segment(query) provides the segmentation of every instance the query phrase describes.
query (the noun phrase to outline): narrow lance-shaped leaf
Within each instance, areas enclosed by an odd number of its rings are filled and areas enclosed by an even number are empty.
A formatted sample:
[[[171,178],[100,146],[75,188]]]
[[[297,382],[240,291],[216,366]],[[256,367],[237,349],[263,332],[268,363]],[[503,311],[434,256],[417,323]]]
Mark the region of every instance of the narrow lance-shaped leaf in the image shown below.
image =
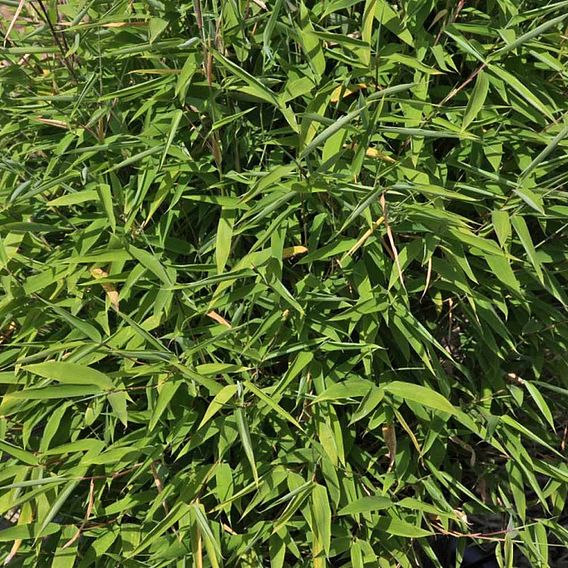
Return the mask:
[[[483,107],[489,90],[489,81],[485,71],[480,71],[477,76],[475,86],[472,92],[462,123],[462,129],[467,129],[469,125],[473,122]]]
[[[66,384],[79,385],[91,385],[99,387],[106,390],[115,388],[112,380],[105,374],[93,368],[73,363],[65,362],[52,361],[26,366],[25,369],[34,374]]]
[[[256,462],[249,429],[244,410],[241,408],[237,408],[234,412],[241,441],[245,454],[249,463],[250,464],[255,481],[258,485],[259,480]]]

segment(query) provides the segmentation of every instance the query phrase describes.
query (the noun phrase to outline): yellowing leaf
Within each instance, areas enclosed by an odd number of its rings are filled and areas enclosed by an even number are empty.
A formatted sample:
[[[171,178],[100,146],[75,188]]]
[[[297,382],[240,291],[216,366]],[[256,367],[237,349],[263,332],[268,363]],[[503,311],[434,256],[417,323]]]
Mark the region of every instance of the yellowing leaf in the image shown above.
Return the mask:
[[[120,22],[110,22],[102,25],[102,27],[109,28],[117,28],[134,26],[135,27],[143,27],[147,25],[147,21],[122,21]]]
[[[330,103],[336,103],[345,98],[363,89],[367,89],[367,85],[363,83],[360,83],[351,87],[346,87],[342,85],[338,86],[332,93],[330,99]]]
[[[298,245],[300,246],[296,246],[288,247],[284,248],[282,252],[282,258],[285,259],[302,254],[308,253],[308,249],[304,246]]]
[[[396,163],[396,160],[374,148],[367,148],[365,155],[368,157],[380,160],[389,163]]]
[[[380,151],[375,148],[370,147],[365,150],[365,156],[371,158],[375,159],[389,163],[396,163],[396,160]],[[347,149],[351,149],[356,152],[359,146],[356,144],[345,144],[343,147]]]

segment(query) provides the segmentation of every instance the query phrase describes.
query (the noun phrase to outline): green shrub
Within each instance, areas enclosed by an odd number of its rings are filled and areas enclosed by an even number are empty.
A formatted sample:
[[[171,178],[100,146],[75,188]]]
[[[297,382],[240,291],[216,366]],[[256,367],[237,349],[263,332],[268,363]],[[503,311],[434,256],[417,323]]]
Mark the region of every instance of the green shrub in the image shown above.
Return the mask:
[[[500,566],[514,566],[522,556],[533,566],[561,565],[557,555],[568,542],[565,508],[568,474],[566,462],[568,214],[568,89],[566,28],[568,2],[523,1],[363,0],[200,0],[23,2],[2,0],[4,41],[0,71],[0,276],[4,292],[0,300],[0,513],[14,525],[0,533],[1,550],[17,566],[89,567],[244,566],[417,566],[419,554],[432,555],[428,535],[461,535],[460,545],[495,541]]]

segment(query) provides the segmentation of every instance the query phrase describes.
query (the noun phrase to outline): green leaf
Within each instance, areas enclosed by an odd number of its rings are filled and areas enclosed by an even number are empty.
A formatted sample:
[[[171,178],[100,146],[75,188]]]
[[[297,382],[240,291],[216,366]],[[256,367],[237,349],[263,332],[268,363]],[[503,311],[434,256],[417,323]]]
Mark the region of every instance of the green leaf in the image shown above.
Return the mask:
[[[198,428],[202,428],[211,418],[227,404],[237,392],[237,385],[226,385],[215,395],[200,423]]]
[[[249,88],[251,93],[262,100],[270,103],[279,108],[281,107],[280,102],[276,94],[271,89],[264,85],[261,81],[251,74],[243,69],[226,57],[215,50],[212,50],[212,54],[219,63],[231,73],[243,81]]]
[[[216,259],[217,271],[220,275],[222,273],[230,254],[231,245],[236,211],[235,209],[223,207],[221,213],[217,230],[216,243],[215,247],[216,253]]]
[[[314,151],[319,146],[325,142],[337,132],[347,126],[364,111],[366,110],[366,106],[362,106],[352,111],[335,121],[312,140],[303,150],[300,158],[304,158]],[[411,88],[415,84],[402,84],[392,87],[386,88],[368,97],[367,102],[375,102],[387,95],[405,91]],[[423,131],[415,128],[412,132],[430,132],[428,131]],[[407,133],[408,129],[393,129],[397,131],[403,131]],[[383,129],[389,129],[394,130],[390,127],[383,127]]]
[[[531,236],[525,220],[524,218],[517,215],[511,219],[514,228],[524,248],[527,255],[535,270],[536,274],[541,282],[543,282],[543,274],[541,266],[537,256]]]
[[[25,366],[24,369],[34,374],[66,384],[75,385],[91,385],[106,390],[110,390],[114,388],[112,380],[105,374],[90,367],[74,363],[51,361],[47,362]]]
[[[498,256],[487,255],[485,258],[492,272],[506,285],[520,293],[520,285],[513,271],[507,258]]]
[[[9,542],[17,540],[27,540],[41,538],[54,534],[61,530],[61,526],[55,523],[51,523],[41,528],[38,523],[30,523],[4,528],[0,533],[0,542]]]
[[[169,380],[162,384],[160,388],[158,398],[151,418],[148,424],[149,431],[152,431],[157,425],[162,415],[166,410],[170,402],[181,385],[180,381]]]
[[[325,70],[325,59],[320,39],[312,33],[314,29],[311,23],[310,16],[304,2],[300,2],[299,9],[299,29],[300,33],[298,38],[307,59],[314,72],[317,76],[321,76]]]
[[[364,496],[354,501],[341,509],[338,513],[340,515],[353,515],[378,511],[390,508],[394,505],[390,498],[377,495],[375,496]]]
[[[125,427],[128,425],[128,417],[127,404],[128,396],[126,392],[121,391],[108,394],[108,400],[110,404],[115,415]]]
[[[556,148],[564,138],[568,137],[568,123],[550,142],[545,149],[541,151],[521,173],[520,178],[521,181],[528,177]],[[543,212],[541,207],[536,207],[537,211]],[[565,114],[565,120],[567,117]],[[520,194],[521,198],[522,194]]]
[[[384,398],[385,391],[381,388],[372,388],[364,397],[356,411],[352,416],[350,423],[350,425],[362,419],[374,410],[377,406]]]
[[[397,536],[409,538],[422,538],[430,536],[435,533],[425,530],[418,526],[409,523],[395,517],[384,517],[379,520],[378,524],[379,528],[387,534]]]
[[[495,549],[505,567],[521,556],[534,566],[557,565],[568,546],[568,534],[562,524],[568,471],[562,449],[568,328],[568,207],[567,203],[568,83],[565,60],[568,0],[475,2],[368,0],[265,0],[108,2],[46,2],[42,19],[24,1],[1,0],[6,46],[0,46],[0,471],[0,515],[20,514],[3,534],[6,564],[88,568],[95,566],[295,566],[414,567],[434,532],[483,533],[479,526],[465,527],[462,509],[475,522],[482,513],[510,519],[504,541]],[[473,489],[476,480],[486,480],[487,503]]]
[[[242,408],[237,408],[234,412],[241,443],[248,461],[251,467],[256,484],[258,485],[259,480],[253,446],[251,441],[249,428],[246,420],[246,416]]]
[[[333,429],[326,423],[324,422],[319,424],[318,433],[319,440],[325,453],[333,465],[337,466],[339,462],[339,453]]]
[[[509,215],[506,211],[502,210],[494,210],[491,214],[493,226],[494,230],[501,246],[504,247],[506,246],[508,241],[511,236],[512,231],[511,226]]]
[[[139,261],[142,265],[156,276],[167,286],[172,286],[173,282],[165,269],[156,257],[143,249],[139,249],[130,245],[128,250],[132,257]]]
[[[101,393],[101,387],[98,385],[63,385],[59,386],[53,386],[42,388],[33,388],[20,391],[13,391],[4,396],[7,403],[12,399],[17,400],[44,400],[61,399],[77,397],[84,397],[92,395],[96,395]]]
[[[488,68],[491,72],[504,81],[507,86],[510,87],[519,94],[521,98],[525,100],[542,114],[551,120],[553,120],[553,115],[545,103],[538,98],[531,89],[530,89],[520,80],[514,75],[505,69],[497,65],[490,64]]]
[[[29,465],[36,466],[39,464],[37,457],[34,454],[23,449],[13,445],[7,442],[0,440],[0,450],[8,455],[13,457]]]
[[[54,312],[63,320],[77,330],[84,336],[96,343],[101,343],[102,339],[100,333],[96,327],[90,323],[79,318],[73,315],[66,310],[43,299],[43,303],[49,307]]]
[[[172,144],[178,129],[180,121],[183,117],[183,110],[177,109],[174,113],[170,127],[168,136],[160,162],[160,168],[164,165],[168,152]]]
[[[513,190],[527,205],[540,213],[544,214],[544,210],[541,199],[539,197],[526,187],[520,186]]]
[[[316,404],[324,401],[348,399],[363,397],[367,395],[373,386],[371,382],[363,379],[355,378],[338,383],[332,385],[314,399],[313,403]]]
[[[523,384],[535,402],[540,411],[552,428],[553,429],[555,428],[554,419],[551,411],[549,407],[544,398],[536,386],[531,382],[525,380]]]
[[[463,130],[467,129],[471,123],[475,120],[479,113],[483,109],[489,89],[489,81],[484,71],[480,71],[477,76],[474,89],[469,100],[463,120],[462,125]]]
[[[441,394],[427,387],[415,384],[399,381],[395,381],[384,385],[385,391],[398,397],[406,401],[410,401],[445,413],[456,414],[456,408]]]
[[[49,508],[41,519],[41,524],[40,522],[40,518],[38,515],[38,523],[40,526],[36,540],[41,537],[48,528],[53,520],[77,486],[80,482],[80,479],[69,482],[58,494],[56,499],[50,504]]]
[[[197,54],[194,52],[188,54],[179,74],[175,89],[175,95],[182,101],[184,100],[191,80],[193,76],[199,68]]]
[[[49,201],[48,205],[55,207],[70,206],[79,204],[84,203],[88,201],[93,201],[97,200],[99,195],[97,190],[84,190],[75,193],[71,193]]]
[[[513,50],[545,32],[550,28],[556,26],[564,20],[568,15],[568,13],[564,13],[543,23],[532,30],[522,35],[515,40],[496,51],[494,55],[501,55]]]
[[[291,423],[297,428],[303,431],[305,430],[302,427],[294,417],[275,402],[270,396],[266,394],[249,381],[246,381],[242,384],[250,391],[254,394],[268,406],[278,414]]]
[[[331,542],[332,517],[327,490],[323,485],[315,484],[312,490],[311,500],[312,510],[313,525],[315,536],[322,545],[326,555],[329,555]]]
[[[202,534],[203,534],[206,541],[209,545],[207,550],[212,550],[213,554],[208,556],[211,562],[213,567],[219,566],[218,559],[221,555],[218,543],[211,529],[202,505],[198,504],[192,504],[192,512],[194,516]]]
[[[301,157],[304,158],[314,151],[317,147],[321,145],[329,139],[340,130],[348,125],[364,111],[366,107],[360,107],[337,120],[325,129],[313,139],[311,143],[306,146],[302,152]]]
[[[402,41],[412,47],[414,46],[414,40],[409,30],[405,28],[396,12],[386,0],[377,0],[375,15],[379,22]]]
[[[152,44],[158,37],[160,35],[164,32],[168,25],[168,21],[162,19],[157,17],[155,17],[150,19],[149,24],[149,40]]]
[[[115,217],[112,199],[112,194],[110,186],[106,184],[102,184],[98,186],[97,191],[108,219],[111,230],[114,232],[116,228],[116,219]]]

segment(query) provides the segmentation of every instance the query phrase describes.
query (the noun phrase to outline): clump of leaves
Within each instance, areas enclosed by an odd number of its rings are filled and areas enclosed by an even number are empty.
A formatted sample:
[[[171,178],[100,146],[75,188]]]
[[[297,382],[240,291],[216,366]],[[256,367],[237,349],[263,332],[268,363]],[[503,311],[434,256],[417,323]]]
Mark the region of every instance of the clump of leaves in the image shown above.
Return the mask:
[[[193,0],[25,2],[3,0],[0,97],[0,391],[0,511],[9,526],[0,532],[3,559],[19,566],[198,566],[417,566],[419,556],[432,557],[429,535],[458,535],[458,558],[466,542],[494,542],[499,565],[509,568],[523,557],[533,566],[559,565],[568,540],[565,508],[568,474],[566,462],[568,215],[568,77],[566,72],[568,1],[323,0]]]

